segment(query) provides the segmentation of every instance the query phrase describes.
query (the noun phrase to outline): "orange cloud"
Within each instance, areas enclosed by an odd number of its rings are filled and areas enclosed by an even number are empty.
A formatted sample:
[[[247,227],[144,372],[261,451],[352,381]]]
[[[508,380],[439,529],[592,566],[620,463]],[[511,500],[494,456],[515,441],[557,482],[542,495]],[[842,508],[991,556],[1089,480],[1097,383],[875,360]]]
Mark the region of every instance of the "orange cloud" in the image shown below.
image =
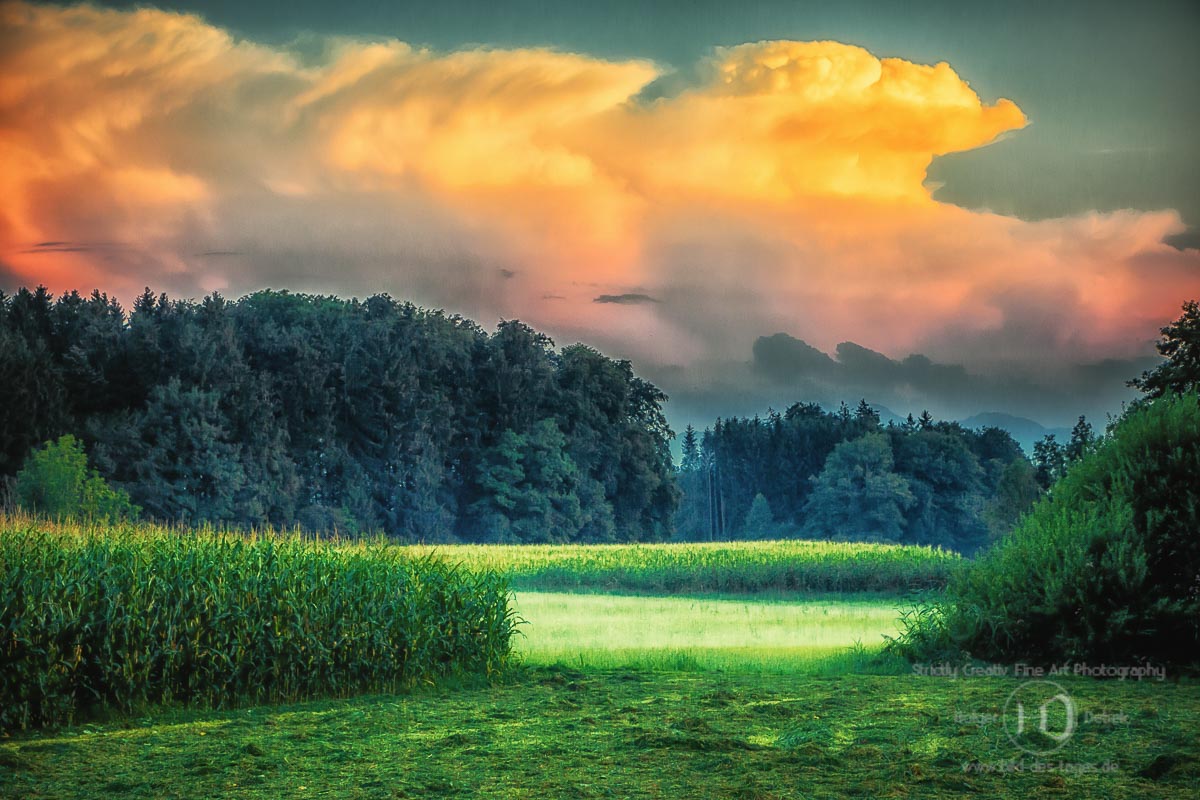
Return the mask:
[[[936,203],[923,182],[933,157],[986,145],[1027,122],[1009,99],[986,104],[948,64],[919,65],[835,42],[760,42],[715,50],[692,87],[651,101],[641,94],[663,71],[645,60],[611,61],[545,49],[430,51],[394,41],[329,40],[320,61],[234,37],[196,17],[146,9],[130,12],[11,3],[0,6],[0,262],[21,280],[59,290],[97,285],[128,298],[146,284],[188,294],[220,288],[237,293],[266,285],[360,294],[380,290],[487,318],[516,317],[662,364],[745,357],[755,336],[785,329],[826,349],[847,338],[895,354],[907,348],[972,347],[979,358],[1020,358],[1034,332],[1063,358],[1135,353],[1185,297],[1200,295],[1200,254],[1168,248],[1162,238],[1182,228],[1175,212],[1128,212],[1032,222]],[[601,295],[643,294],[659,303],[593,303]]]
[[[929,194],[921,185],[933,156],[977,147],[1025,124],[1024,114],[1008,99],[986,107],[946,63],[930,67],[893,59],[880,60],[861,48],[833,42],[762,42],[719,49],[708,67],[710,82],[648,106],[622,106],[600,124],[600,137],[583,133],[580,138],[605,153],[608,162],[649,193],[695,192],[723,198],[750,198],[786,202],[815,195],[929,202]]]

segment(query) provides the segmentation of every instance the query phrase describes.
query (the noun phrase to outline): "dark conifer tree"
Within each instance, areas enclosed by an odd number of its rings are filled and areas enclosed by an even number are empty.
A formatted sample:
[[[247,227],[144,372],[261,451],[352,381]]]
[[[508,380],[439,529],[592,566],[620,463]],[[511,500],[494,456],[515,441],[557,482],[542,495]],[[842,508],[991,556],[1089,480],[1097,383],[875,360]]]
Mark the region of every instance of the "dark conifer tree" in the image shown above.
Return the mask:
[[[689,424],[686,426],[682,442],[682,455],[680,469],[685,472],[691,472],[700,468],[700,456],[699,445],[697,435],[693,426]]]
[[[1096,443],[1096,438],[1091,424],[1087,422],[1085,416],[1081,415],[1072,430],[1070,439],[1065,448],[1064,455],[1068,464],[1078,461],[1091,452]]]

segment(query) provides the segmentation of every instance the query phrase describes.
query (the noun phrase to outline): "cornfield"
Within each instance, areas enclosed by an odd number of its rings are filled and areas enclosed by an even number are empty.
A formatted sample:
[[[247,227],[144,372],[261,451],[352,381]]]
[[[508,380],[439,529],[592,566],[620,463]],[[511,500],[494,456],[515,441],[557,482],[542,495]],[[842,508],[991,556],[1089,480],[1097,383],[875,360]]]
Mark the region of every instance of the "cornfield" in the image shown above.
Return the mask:
[[[613,545],[468,545],[407,548],[417,556],[433,555],[471,570],[488,570],[503,574],[517,589],[619,591],[667,594],[685,593],[826,592],[878,592],[901,593],[943,588],[963,560],[953,552],[927,547],[817,541],[783,540],[747,542]]]
[[[294,537],[248,536],[210,531],[183,531],[132,525],[106,528],[0,518],[0,730],[68,724],[85,711],[108,707],[126,713],[151,705],[168,704],[221,707],[395,690],[450,674],[491,674],[506,666],[516,618],[509,608],[508,582],[488,571],[465,571],[430,556],[420,557],[388,545],[318,543]]]

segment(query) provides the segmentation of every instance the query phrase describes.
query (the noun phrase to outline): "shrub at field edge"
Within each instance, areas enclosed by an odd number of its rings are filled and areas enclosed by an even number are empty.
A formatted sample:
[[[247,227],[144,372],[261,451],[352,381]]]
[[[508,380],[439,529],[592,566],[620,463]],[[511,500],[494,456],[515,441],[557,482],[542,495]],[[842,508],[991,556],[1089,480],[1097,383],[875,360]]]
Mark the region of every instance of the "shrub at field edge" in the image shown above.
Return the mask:
[[[1135,663],[1145,661],[1194,669],[1200,653],[1200,460],[1200,400],[1194,391],[1140,407],[1121,421],[1099,449],[1073,467],[1008,537],[951,583],[944,602],[910,614],[906,631],[892,648],[915,659],[929,660],[963,653],[994,662],[1060,663],[1070,661]]]

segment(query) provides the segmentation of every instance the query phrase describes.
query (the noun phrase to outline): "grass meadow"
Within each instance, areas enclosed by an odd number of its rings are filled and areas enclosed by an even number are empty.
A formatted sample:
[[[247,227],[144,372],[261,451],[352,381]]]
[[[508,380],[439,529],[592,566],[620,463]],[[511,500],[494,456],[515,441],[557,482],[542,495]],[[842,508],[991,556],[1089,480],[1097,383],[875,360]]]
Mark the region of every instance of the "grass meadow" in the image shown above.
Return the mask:
[[[827,597],[802,600],[737,596],[711,597],[650,597],[520,591],[514,597],[515,613],[524,620],[513,643],[516,656],[531,666],[561,664],[581,668],[629,667],[639,669],[704,670],[775,673],[803,673],[842,671],[877,660],[886,635],[897,634],[897,599]]]

